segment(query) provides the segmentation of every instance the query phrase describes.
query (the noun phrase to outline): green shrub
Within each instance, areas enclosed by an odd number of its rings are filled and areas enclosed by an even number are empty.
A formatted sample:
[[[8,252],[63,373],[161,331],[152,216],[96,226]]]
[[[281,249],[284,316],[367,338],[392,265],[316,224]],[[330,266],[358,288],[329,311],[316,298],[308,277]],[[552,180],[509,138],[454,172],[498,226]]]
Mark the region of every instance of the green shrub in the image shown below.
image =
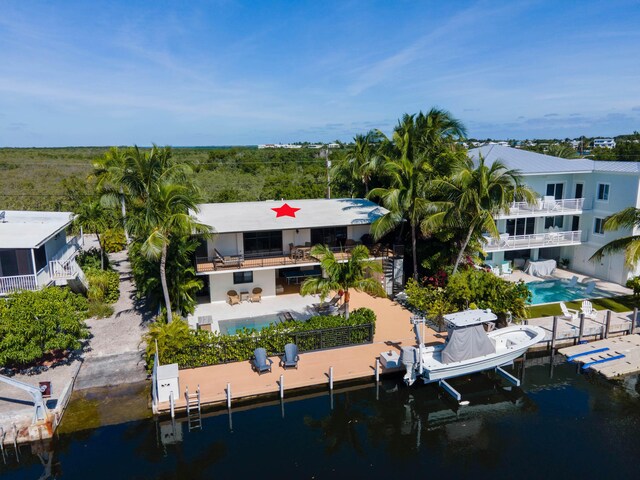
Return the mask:
[[[102,301],[93,300],[89,300],[88,305],[88,317],[103,318],[109,317],[114,314],[114,310],[112,306]]]
[[[89,250],[83,251],[77,255],[76,260],[79,265],[83,270],[91,268],[100,269],[101,267],[101,262],[100,251],[96,248],[90,248]]]
[[[84,320],[87,316],[88,302],[83,296],[74,294],[67,289],[50,287],[39,291],[23,291],[9,295],[5,301],[0,301],[0,366],[11,367],[21,367],[39,360],[46,354],[53,352],[62,352],[81,348],[81,340],[89,336]]]
[[[103,302],[108,304],[115,303],[119,297],[119,276],[118,272],[111,270],[100,270],[99,268],[89,267],[84,270],[89,284],[87,295],[90,301],[97,302]]]
[[[104,250],[108,253],[114,253],[119,252],[125,249],[126,245],[126,239],[123,228],[112,228],[107,230],[101,235],[101,239]]]
[[[630,279],[626,281],[626,287],[632,289],[633,291],[633,295],[637,297],[638,296],[640,295],[640,276],[637,276]]]
[[[260,331],[253,329],[242,329],[234,335],[223,335],[216,332],[196,331],[190,330],[184,320],[175,320],[170,324],[157,322],[151,326],[146,336],[147,346],[147,366],[151,369],[157,341],[161,364],[176,363],[182,368],[190,368],[236,361],[245,361],[251,358],[255,349],[259,347],[265,348],[270,356],[283,353],[285,344],[295,342],[297,334],[313,331],[333,329],[339,327],[352,326],[346,337],[338,335],[326,335],[321,345],[319,336],[314,334],[297,336],[297,344],[300,352],[347,345],[355,345],[365,343],[369,337],[369,324],[375,325],[376,317],[372,310],[365,308],[352,311],[348,320],[341,316],[315,316],[306,321],[290,321],[268,326]]]

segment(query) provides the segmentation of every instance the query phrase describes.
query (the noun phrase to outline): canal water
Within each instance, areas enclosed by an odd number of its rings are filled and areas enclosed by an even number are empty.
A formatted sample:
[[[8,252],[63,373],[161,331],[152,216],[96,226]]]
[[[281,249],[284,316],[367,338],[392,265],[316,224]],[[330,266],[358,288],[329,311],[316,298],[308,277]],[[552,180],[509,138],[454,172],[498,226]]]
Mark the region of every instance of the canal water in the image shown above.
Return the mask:
[[[522,388],[513,387],[483,374],[452,382],[470,404],[460,407],[432,385],[403,386],[400,378],[386,379],[379,385],[345,387],[331,396],[325,393],[241,410],[203,413],[201,430],[189,431],[187,422],[146,418],[116,423],[113,411],[127,410],[127,397],[95,404],[94,399],[79,399],[86,404],[75,412],[71,409],[66,428],[51,444],[31,452],[22,448],[19,462],[11,452],[0,465],[1,479],[59,478],[70,479],[148,479],[253,478],[257,479],[338,478],[396,479],[417,478],[594,478],[638,478],[640,451],[640,387],[635,376],[618,383],[610,383],[577,373],[575,365],[554,365],[527,366]],[[83,423],[72,420],[86,414],[88,404],[96,417],[106,419],[103,425],[81,430]],[[131,412],[141,401],[133,395]],[[522,374],[516,366],[514,374]]]

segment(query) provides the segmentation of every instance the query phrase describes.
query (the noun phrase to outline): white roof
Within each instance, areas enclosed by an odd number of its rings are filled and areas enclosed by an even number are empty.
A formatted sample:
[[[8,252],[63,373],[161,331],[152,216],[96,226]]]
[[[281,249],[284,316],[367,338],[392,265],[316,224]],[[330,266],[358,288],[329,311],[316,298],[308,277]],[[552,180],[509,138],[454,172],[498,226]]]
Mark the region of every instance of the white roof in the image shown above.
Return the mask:
[[[160,380],[178,379],[179,375],[178,368],[178,364],[174,363],[175,364],[159,365],[157,371],[157,379]]]
[[[0,248],[21,249],[31,249],[40,247],[45,241],[69,225],[73,219],[73,214],[70,212],[48,212],[26,211],[5,211],[4,219],[0,221]]]
[[[279,230],[356,225],[368,225],[389,211],[366,199],[348,199],[313,199],[204,204],[199,205],[200,212],[195,215],[198,221],[211,227],[213,232],[222,233]],[[277,213],[271,209],[281,207],[285,204],[298,209],[295,213],[295,217],[287,216],[277,217]]]
[[[442,316],[444,320],[454,326],[460,328],[497,320],[497,316],[488,309],[484,310],[478,309],[473,309]]]

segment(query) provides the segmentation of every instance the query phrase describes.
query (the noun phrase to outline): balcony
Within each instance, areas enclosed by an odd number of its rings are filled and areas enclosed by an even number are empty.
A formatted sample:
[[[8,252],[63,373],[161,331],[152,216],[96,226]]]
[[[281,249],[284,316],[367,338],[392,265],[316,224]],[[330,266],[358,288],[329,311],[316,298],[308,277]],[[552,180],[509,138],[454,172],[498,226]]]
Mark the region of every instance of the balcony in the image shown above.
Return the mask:
[[[0,295],[6,295],[10,293],[22,290],[35,290],[39,287],[36,279],[36,275],[30,275],[10,276],[0,277]]]
[[[549,216],[572,215],[578,215],[582,213],[584,204],[584,198],[568,199],[561,199],[557,200],[553,198],[545,197],[533,205],[526,202],[513,202],[509,209],[508,213],[504,211],[497,215],[495,219],[503,219],[527,217],[540,217]]]
[[[245,270],[273,267],[280,268],[310,265],[316,265],[320,263],[318,259],[310,255],[310,247],[297,247],[291,255],[284,255],[280,253],[271,253],[227,256],[219,255],[211,257],[195,257],[196,274],[206,274],[214,272]],[[381,258],[401,256],[403,251],[403,245],[395,245],[391,247],[386,247],[379,245],[369,247],[371,258]],[[335,255],[338,260],[347,260],[352,247],[331,247],[330,249]]]
[[[493,252],[515,250],[521,250],[533,248],[543,248],[572,245],[577,245],[581,243],[582,230],[575,231],[559,231],[526,235],[517,235],[501,234],[499,239],[495,239],[490,237],[485,237],[486,243],[484,249],[486,253]]]

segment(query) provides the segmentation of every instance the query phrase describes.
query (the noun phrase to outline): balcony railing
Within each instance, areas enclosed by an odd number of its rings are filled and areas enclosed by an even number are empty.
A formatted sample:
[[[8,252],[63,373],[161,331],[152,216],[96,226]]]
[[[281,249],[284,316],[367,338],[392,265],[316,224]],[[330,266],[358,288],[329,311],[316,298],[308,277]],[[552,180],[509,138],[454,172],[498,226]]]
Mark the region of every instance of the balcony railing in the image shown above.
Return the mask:
[[[582,232],[580,229],[576,231],[561,231],[524,235],[517,235],[501,234],[499,239],[485,237],[487,242],[484,249],[487,252],[528,249],[580,244]]]
[[[11,276],[5,277],[0,277],[0,294],[3,295],[22,290],[36,290],[37,286],[36,275],[29,275]]]
[[[252,269],[268,267],[296,266],[314,264],[319,264],[319,260],[310,254],[310,247],[300,247],[295,249],[293,254],[286,255],[282,253],[266,253],[246,255],[202,257],[195,257],[196,273],[204,273],[218,271],[230,271],[242,269]],[[391,247],[384,247],[377,244],[369,248],[371,258],[382,258],[402,255],[403,245],[395,245]],[[338,259],[347,259],[353,246],[348,247],[331,247],[330,249]]]
[[[562,199],[556,200],[546,199],[540,199],[536,204],[530,204],[526,202],[513,202],[509,208],[509,212],[504,211],[497,215],[499,219],[520,217],[543,216],[550,216],[574,214],[578,214],[582,212],[584,204],[584,198],[578,198],[574,199]]]

